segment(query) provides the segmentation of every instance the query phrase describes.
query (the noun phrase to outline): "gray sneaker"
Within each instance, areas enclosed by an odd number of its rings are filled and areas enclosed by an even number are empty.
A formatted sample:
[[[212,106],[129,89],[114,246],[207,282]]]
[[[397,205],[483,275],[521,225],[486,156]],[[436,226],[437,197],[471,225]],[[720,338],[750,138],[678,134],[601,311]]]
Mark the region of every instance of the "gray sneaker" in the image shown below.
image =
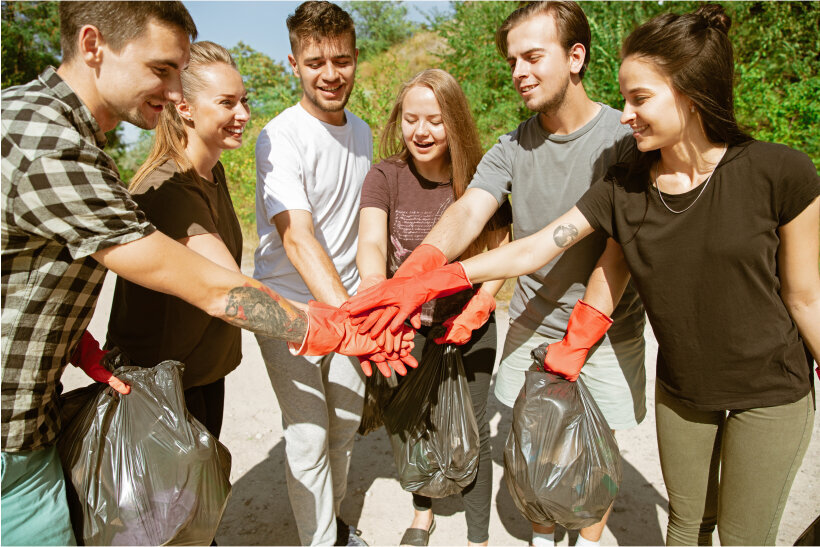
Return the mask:
[[[367,547],[368,545],[361,537],[362,531],[352,526],[347,524],[340,518],[336,516],[337,530],[337,539],[335,545],[340,546],[360,546]]]

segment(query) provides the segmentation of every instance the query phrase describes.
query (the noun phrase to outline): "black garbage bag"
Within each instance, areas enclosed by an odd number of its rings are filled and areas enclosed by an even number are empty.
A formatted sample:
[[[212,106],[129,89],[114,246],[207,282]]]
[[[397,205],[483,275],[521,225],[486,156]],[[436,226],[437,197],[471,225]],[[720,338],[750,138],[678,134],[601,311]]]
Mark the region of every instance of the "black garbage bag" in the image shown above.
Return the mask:
[[[373,374],[365,379],[365,398],[361,421],[358,430],[359,434],[365,436],[371,432],[376,430],[383,425],[384,417],[384,411],[391,401],[395,393],[398,386],[398,382],[394,373],[389,378],[385,377],[378,371],[374,370]]]
[[[229,451],[186,411],[181,387],[182,363],[165,361],[152,368],[119,366],[114,373],[131,386],[131,393],[123,396],[104,384],[95,384],[64,395],[64,410],[75,417],[66,423],[58,443],[58,448],[67,480],[69,504],[77,538],[88,545],[207,545],[212,542],[231,491],[229,479],[231,460]]]
[[[457,493],[473,482],[478,468],[479,448],[479,436],[460,351],[452,344],[438,345],[431,341],[426,344],[419,367],[402,381],[384,415],[384,424],[390,436],[400,482],[403,489],[433,498],[441,498]],[[429,339],[435,338],[431,332]]]
[[[568,529],[580,529],[599,522],[614,500],[621,482],[621,468],[620,455],[614,435],[582,380],[571,382],[559,376],[537,370],[543,361],[543,353],[539,357],[533,352],[536,363],[526,374],[525,383],[514,405],[512,427],[505,446],[504,458],[506,483],[516,506],[529,521],[546,525],[556,523]]]

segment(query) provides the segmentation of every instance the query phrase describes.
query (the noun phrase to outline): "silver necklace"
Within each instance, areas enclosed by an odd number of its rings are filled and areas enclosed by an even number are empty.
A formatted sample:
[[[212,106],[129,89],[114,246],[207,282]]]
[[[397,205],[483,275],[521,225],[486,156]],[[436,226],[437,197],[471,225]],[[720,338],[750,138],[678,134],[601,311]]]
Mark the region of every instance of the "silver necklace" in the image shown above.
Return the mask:
[[[715,167],[709,175],[705,182],[702,184],[702,188],[701,190],[693,202],[683,210],[677,211],[671,208],[665,201],[662,195],[662,193],[659,187],[659,175],[656,175],[655,182],[657,192],[662,203],[667,210],[675,214],[679,214],[683,213],[692,207],[698,200],[704,192],[712,177],[716,169],[727,149],[727,145],[724,145],[723,151]],[[656,170],[660,171],[659,166]]]

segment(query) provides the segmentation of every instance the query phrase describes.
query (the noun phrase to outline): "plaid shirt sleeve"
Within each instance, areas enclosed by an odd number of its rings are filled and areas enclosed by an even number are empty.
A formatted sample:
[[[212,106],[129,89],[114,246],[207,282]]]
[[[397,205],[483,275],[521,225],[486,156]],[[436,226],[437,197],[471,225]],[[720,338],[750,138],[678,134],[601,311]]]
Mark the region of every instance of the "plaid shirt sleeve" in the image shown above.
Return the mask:
[[[153,231],[140,210],[120,182],[117,171],[103,161],[107,156],[74,147],[40,157],[31,163],[25,175],[19,177],[15,184],[16,194],[11,204],[12,223],[17,229],[34,237],[57,242],[66,247],[74,260],[79,259],[111,246],[126,243],[140,238]]]

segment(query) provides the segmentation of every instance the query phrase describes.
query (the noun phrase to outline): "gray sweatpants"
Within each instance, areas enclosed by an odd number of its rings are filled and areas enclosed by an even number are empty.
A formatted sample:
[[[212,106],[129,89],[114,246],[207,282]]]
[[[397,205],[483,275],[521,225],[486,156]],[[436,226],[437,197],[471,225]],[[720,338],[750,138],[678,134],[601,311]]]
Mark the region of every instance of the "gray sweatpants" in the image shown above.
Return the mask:
[[[287,468],[286,473],[289,497],[302,545],[332,545],[336,542],[337,528],[335,520],[346,492],[347,478],[354,438],[360,422],[364,398],[364,377],[357,359],[336,354],[317,357],[291,355],[285,342],[257,336],[263,358],[282,413]]]

